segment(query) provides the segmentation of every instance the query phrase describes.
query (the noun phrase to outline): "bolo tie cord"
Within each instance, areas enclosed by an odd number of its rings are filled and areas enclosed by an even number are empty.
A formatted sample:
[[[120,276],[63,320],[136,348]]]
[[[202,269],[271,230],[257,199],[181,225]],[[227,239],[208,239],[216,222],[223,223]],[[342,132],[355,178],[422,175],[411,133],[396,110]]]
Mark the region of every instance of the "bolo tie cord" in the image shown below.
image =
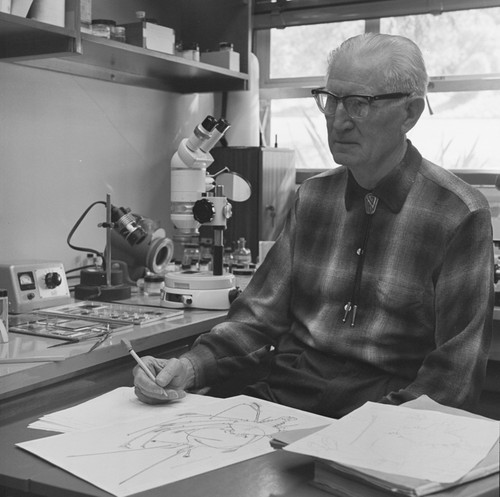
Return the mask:
[[[361,281],[366,249],[373,217],[377,207],[379,198],[369,192],[364,198],[364,202],[366,217],[364,229],[363,239],[361,247],[356,250],[356,254],[358,258],[351,300],[346,303],[344,307],[344,311],[343,322],[345,323],[352,311],[350,326],[354,328],[359,301]]]

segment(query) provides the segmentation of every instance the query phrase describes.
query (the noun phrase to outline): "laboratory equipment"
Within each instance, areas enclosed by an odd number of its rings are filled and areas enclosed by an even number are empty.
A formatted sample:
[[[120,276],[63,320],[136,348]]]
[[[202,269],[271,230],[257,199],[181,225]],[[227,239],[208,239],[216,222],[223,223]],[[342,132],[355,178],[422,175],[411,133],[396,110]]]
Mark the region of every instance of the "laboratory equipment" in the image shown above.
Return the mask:
[[[6,343],[9,341],[8,330],[8,293],[6,289],[0,289],[0,343]]]
[[[240,265],[248,267],[252,261],[252,257],[251,250],[246,247],[246,240],[244,237],[240,237],[237,243],[237,247],[234,251],[233,255],[234,259],[234,263]]]
[[[79,219],[68,235],[68,245],[74,249],[97,255],[103,259],[103,267],[83,268],[80,273],[80,284],[75,286],[75,298],[79,300],[102,300],[106,301],[128,299],[131,295],[131,286],[136,282],[130,277],[129,269],[136,281],[148,269],[152,272],[162,272],[170,260],[173,250],[173,243],[164,236],[165,231],[155,229],[154,223],[131,213],[129,209],[112,205],[108,194],[105,202],[98,201],[89,206]],[[72,245],[70,239],[92,206],[103,203],[106,207],[106,221],[97,225],[106,229],[106,246],[104,254],[92,249]],[[112,250],[114,255],[118,255],[119,260],[112,257]]]
[[[146,234],[146,237],[141,244],[131,244],[115,230],[111,230],[111,239],[110,244],[113,260],[122,261],[127,265],[128,273],[131,280],[136,281],[147,273],[153,273],[161,276],[167,272],[167,267],[173,256],[174,250],[174,246],[172,240],[166,236],[165,230],[159,227],[158,223],[148,218],[143,217],[137,214],[128,214],[134,218],[137,225],[141,227]],[[108,252],[106,246],[105,254]]]
[[[18,314],[30,312],[34,310],[67,303],[71,301],[70,293],[63,264],[60,262],[27,260],[0,264],[0,287],[6,289],[9,297],[9,313]]]
[[[251,193],[250,185],[241,176],[231,173],[226,166],[215,174],[207,175],[206,168],[214,161],[210,152],[231,125],[223,119],[217,121],[211,116],[207,116],[193,131],[189,137],[182,140],[171,161],[171,218],[175,228],[174,238],[185,243],[194,236],[199,236],[199,227],[203,225],[213,227],[213,238],[212,273],[205,271],[186,271],[165,274],[165,287],[162,291],[161,305],[167,307],[198,307],[208,309],[227,309],[238,293],[232,274],[224,274],[223,267],[223,232],[232,213],[232,207],[228,200],[243,201],[248,199]]]
[[[232,202],[232,216],[224,233],[225,245],[231,244],[233,249],[239,237],[246,238],[246,246],[251,250],[252,262],[256,263],[259,252],[259,241],[263,240],[270,241],[276,240],[285,223],[286,217],[293,204],[296,189],[294,159],[296,152],[290,149],[258,147],[216,147],[210,152],[215,162],[206,169],[209,174],[215,173],[225,166],[229,167],[234,177],[238,174],[252,185],[252,193],[246,202]],[[202,226],[200,230],[202,238],[211,239],[210,230]],[[229,191],[224,187],[225,194],[230,198]]]
[[[161,291],[161,306],[171,308],[197,308],[215,310],[224,310],[228,308],[233,300],[239,295],[240,291],[237,287],[234,274],[226,274],[222,276],[213,275],[210,271],[183,271],[177,272],[167,273],[165,277],[165,286]]]

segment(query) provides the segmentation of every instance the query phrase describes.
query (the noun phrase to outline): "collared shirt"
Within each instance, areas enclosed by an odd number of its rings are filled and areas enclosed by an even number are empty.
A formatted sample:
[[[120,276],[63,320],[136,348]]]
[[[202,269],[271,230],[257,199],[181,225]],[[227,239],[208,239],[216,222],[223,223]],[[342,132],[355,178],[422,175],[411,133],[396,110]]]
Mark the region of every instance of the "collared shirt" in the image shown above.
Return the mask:
[[[304,349],[328,364],[328,357],[344,359],[396,379],[397,390],[387,392],[378,400],[397,404],[424,394],[446,405],[471,408],[477,400],[484,378],[490,341],[494,294],[493,287],[493,249],[490,212],[487,201],[478,191],[449,172],[429,162],[409,143],[404,160],[370,192],[360,187],[345,167],[339,167],[305,181],[297,191],[295,202],[280,236],[242,295],[233,303],[226,321],[201,337],[187,356],[194,368],[197,388],[237,373],[239,367],[252,367],[272,344],[278,355]],[[365,204],[367,194],[378,199],[374,213],[368,215]],[[345,308],[354,297],[357,308],[355,316]],[[320,378],[323,374],[311,365],[308,372]]]

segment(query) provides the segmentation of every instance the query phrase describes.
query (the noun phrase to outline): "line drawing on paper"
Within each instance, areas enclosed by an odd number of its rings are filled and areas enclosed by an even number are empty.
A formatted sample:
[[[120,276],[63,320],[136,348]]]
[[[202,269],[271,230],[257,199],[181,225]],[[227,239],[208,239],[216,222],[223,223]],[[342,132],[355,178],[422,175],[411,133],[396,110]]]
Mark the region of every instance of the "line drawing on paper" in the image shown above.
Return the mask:
[[[441,417],[442,413],[434,413],[431,417],[426,411],[408,410],[404,412],[404,418],[398,419],[395,413],[379,411],[378,406],[371,410],[365,409],[350,417],[349,424],[347,417],[342,424],[334,425],[328,430],[321,431],[302,442],[305,453],[346,465],[376,470],[388,473],[438,481],[448,478],[452,481],[453,476],[447,476],[463,465],[463,447],[466,440],[469,445],[469,452],[475,453],[476,444],[464,428],[464,417]],[[462,477],[470,468],[465,467]]]
[[[195,456],[196,461],[207,458],[214,458],[222,454],[235,452],[265,439],[270,440],[277,432],[289,429],[297,423],[298,419],[293,416],[266,417],[263,413],[263,406],[258,402],[241,402],[240,403],[212,414],[188,412],[167,421],[151,425],[126,434],[125,439],[114,449],[107,451],[82,454],[72,454],[67,457],[76,458],[105,456],[110,454],[139,452],[143,455],[147,452],[152,453],[143,468],[134,472],[118,483],[122,485],[169,460],[179,466],[186,464],[186,460]]]

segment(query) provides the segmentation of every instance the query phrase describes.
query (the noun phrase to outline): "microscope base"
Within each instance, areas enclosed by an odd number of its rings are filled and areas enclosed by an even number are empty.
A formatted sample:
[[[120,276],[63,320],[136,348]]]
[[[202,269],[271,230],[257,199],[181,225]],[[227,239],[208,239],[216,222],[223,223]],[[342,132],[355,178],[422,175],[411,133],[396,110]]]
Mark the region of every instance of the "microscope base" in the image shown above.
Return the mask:
[[[122,285],[110,286],[96,286],[76,285],[74,296],[76,300],[91,300],[108,302],[127,299],[131,297],[131,286],[123,284]]]
[[[215,275],[209,272],[191,271],[167,273],[165,277],[165,286],[162,290],[161,297],[161,306],[171,308],[198,308],[210,310],[225,310],[229,308],[233,300],[238,296],[240,292],[235,285],[235,278],[233,274]]]

